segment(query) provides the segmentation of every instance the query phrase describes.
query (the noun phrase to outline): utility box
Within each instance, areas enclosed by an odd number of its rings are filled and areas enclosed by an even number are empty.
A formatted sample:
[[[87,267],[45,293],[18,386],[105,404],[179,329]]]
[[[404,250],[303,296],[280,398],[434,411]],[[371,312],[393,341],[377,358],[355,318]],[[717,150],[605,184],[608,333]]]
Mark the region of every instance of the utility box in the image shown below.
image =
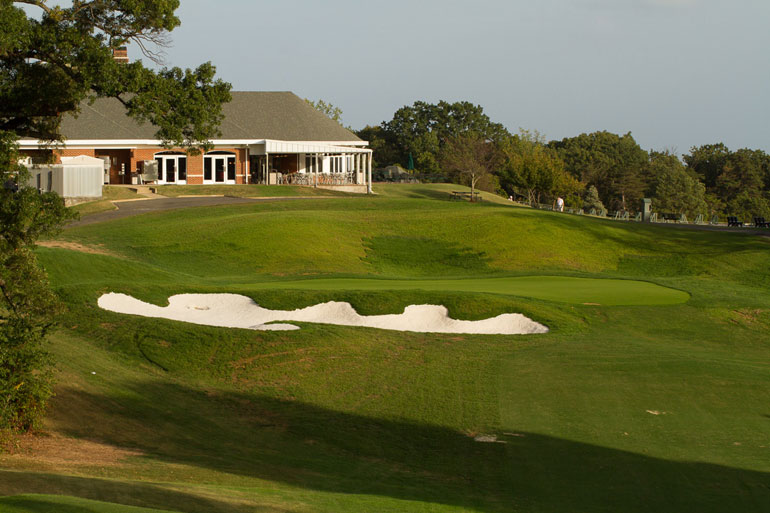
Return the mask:
[[[85,156],[76,157],[61,157],[62,163],[51,165],[27,165],[30,174],[29,185],[37,189],[41,192],[55,192],[65,199],[67,205],[74,204],[78,201],[95,199],[102,196],[103,163],[101,159]]]
[[[651,205],[652,201],[650,198],[642,198],[642,206],[641,210],[642,214],[642,222],[650,222],[652,211]]]

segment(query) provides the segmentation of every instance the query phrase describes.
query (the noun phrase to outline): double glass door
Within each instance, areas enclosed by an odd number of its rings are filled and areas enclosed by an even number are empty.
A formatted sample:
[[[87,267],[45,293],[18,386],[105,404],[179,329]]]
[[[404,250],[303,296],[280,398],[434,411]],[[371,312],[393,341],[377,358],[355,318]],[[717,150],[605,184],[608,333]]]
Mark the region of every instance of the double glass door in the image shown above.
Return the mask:
[[[234,154],[223,152],[212,152],[204,156],[204,183],[212,184],[216,183],[225,184],[234,184],[236,179],[236,163]]]
[[[186,184],[186,156],[182,155],[156,155],[156,160],[158,163],[158,184]]]

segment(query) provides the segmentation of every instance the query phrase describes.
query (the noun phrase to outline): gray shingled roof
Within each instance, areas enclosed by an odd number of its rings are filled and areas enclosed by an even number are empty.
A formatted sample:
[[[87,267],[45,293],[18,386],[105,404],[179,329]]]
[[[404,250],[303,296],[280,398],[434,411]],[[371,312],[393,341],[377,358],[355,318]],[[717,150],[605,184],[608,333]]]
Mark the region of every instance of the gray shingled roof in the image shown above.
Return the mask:
[[[269,139],[289,141],[362,141],[357,136],[315,109],[302,99],[290,92],[232,92],[232,101],[223,107],[225,117],[220,127],[222,139]],[[125,109],[117,100],[105,98],[94,101],[93,105],[82,104],[78,118],[66,115],[62,123],[62,133],[65,140],[134,139],[155,139],[156,128],[149,124],[139,124],[125,114]]]

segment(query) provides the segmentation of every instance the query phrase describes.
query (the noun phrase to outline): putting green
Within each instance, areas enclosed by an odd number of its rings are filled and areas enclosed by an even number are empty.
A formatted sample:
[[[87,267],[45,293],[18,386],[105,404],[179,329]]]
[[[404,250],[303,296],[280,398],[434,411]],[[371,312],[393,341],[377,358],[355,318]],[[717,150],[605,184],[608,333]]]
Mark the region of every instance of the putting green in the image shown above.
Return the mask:
[[[553,276],[528,276],[518,277],[467,279],[413,280],[361,279],[352,278],[336,279],[315,279],[267,282],[249,284],[249,289],[342,290],[411,290],[469,292],[502,294],[560,302],[581,304],[592,303],[603,305],[665,305],[685,303],[690,297],[688,293],[647,282],[627,280],[582,278]]]

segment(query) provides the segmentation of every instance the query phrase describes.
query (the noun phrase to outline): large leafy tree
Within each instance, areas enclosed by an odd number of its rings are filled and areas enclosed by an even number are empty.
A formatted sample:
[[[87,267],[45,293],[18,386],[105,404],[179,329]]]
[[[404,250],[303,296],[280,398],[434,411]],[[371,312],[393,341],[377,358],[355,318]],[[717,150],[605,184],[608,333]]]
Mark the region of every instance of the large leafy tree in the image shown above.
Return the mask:
[[[688,167],[705,185],[710,190],[714,188],[718,177],[722,172],[731,152],[723,143],[715,143],[692,148],[689,155],[684,155],[683,158]]]
[[[367,142],[372,150],[373,162],[374,167],[383,167],[400,161],[400,155],[395,143],[395,139],[391,132],[386,132],[381,125],[372,126],[368,125],[361,129],[355,132],[358,137]]]
[[[608,132],[602,131],[551,142],[549,146],[555,149],[566,165],[566,169],[585,184],[595,186],[599,192],[601,201],[610,208],[625,210],[634,209],[643,195],[647,179],[644,171],[648,161],[648,154],[640,147],[629,133],[622,136]]]
[[[504,158],[499,173],[501,184],[506,191],[510,193],[517,190],[525,192],[530,203],[541,203],[543,195],[551,197],[560,196],[574,196],[582,190],[583,186],[579,181],[565,171],[564,163],[559,157],[556,151],[544,145],[544,138],[537,132],[522,130],[518,135],[505,138],[500,144]]]
[[[207,146],[210,139],[218,134],[222,103],[230,100],[229,84],[216,80],[214,67],[207,63],[194,70],[168,69],[152,70],[139,62],[119,63],[113,59],[113,51],[129,43],[137,44],[149,58],[157,57],[153,50],[180,21],[174,14],[179,0],[74,0],[69,7],[50,5],[44,0],[0,1],[0,429],[28,430],[35,425],[51,392],[50,377],[43,341],[54,320],[56,299],[34,257],[33,249],[39,237],[55,233],[69,216],[61,198],[53,193],[41,194],[25,185],[24,169],[18,166],[17,140],[23,136],[51,143],[61,140],[60,125],[64,115],[77,113],[82,102],[101,97],[115,98],[124,105],[129,117],[157,125],[157,136],[167,144],[195,150]],[[38,12],[29,16],[21,4]]]
[[[767,177],[770,172],[770,156],[760,150],[740,149],[730,154],[721,172],[716,179],[715,188],[716,194],[725,202],[728,213],[739,215],[747,219],[757,216],[770,217],[770,191],[767,187]]]
[[[113,58],[113,50],[134,42],[152,58],[153,43],[163,43],[166,34],[181,23],[174,13],[180,0],[74,0],[71,7],[49,6],[45,0],[0,1],[0,131],[47,141],[61,140],[59,129],[62,116],[67,113],[76,113],[83,100],[101,97],[112,97],[122,102],[131,118],[156,125],[158,138],[174,145],[193,148],[207,145],[209,139],[217,135],[222,116],[221,104],[230,100],[230,85],[214,78],[215,69],[209,62],[193,70],[176,68],[153,71],[140,62],[120,63]],[[40,8],[40,18],[28,16],[19,3]]]
[[[405,106],[395,112],[392,120],[382,123],[384,134],[383,139],[393,145],[387,151],[398,157],[398,163],[406,167],[411,153],[416,168],[421,171],[431,173],[439,173],[441,166],[441,153],[444,146],[449,139],[466,136],[470,136],[496,142],[506,136],[510,135],[502,124],[492,122],[484,112],[482,107],[465,101],[452,103],[444,101],[435,104],[419,101],[410,106]]]
[[[469,185],[471,189],[471,200],[473,200],[477,186],[481,181],[489,178],[501,162],[501,154],[496,144],[477,134],[471,133],[449,138],[446,141],[441,156],[441,164],[444,170],[454,177],[456,181]]]
[[[696,177],[691,175],[677,156],[667,152],[654,152],[650,152],[650,161],[648,167],[648,173],[650,177],[650,187],[648,193],[653,199],[653,206],[656,211],[665,212],[683,213],[693,218],[699,214],[704,214],[708,213],[706,198],[705,187]]]
[[[690,154],[683,157],[689,171],[704,181],[708,197],[712,199],[711,203],[720,207],[726,214],[742,216],[747,219],[756,216],[770,217],[770,156],[761,150],[741,149],[734,152],[721,143],[692,147]]]

